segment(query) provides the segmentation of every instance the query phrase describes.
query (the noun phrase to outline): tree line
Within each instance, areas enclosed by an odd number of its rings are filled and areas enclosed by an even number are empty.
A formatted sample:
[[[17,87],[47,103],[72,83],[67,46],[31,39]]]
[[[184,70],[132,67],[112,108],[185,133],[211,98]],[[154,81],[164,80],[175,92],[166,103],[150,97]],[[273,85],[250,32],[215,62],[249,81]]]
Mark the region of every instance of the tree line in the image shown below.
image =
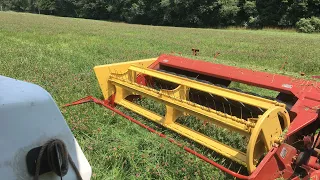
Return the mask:
[[[320,0],[0,0],[0,6],[1,10],[10,10],[22,12],[30,12],[51,15],[86,18],[102,20],[121,21],[131,23],[154,25],[178,26],[187,27],[217,27],[238,26],[254,28],[269,27],[277,27],[282,28],[295,27],[297,23],[300,19],[316,18],[320,18]]]

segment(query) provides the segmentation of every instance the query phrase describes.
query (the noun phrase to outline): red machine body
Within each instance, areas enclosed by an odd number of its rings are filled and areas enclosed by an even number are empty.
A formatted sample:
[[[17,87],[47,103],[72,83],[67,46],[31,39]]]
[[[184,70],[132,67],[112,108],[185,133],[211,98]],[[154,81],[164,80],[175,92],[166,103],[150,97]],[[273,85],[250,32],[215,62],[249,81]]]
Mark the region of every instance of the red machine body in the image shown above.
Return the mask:
[[[168,55],[161,55],[149,68],[157,70],[173,71],[178,75],[186,75],[190,76],[197,75],[195,78],[202,80],[211,81],[216,84],[228,87],[231,82],[235,82],[279,92],[275,100],[287,104],[287,108],[291,119],[291,124],[287,132],[285,142],[278,147],[272,148],[259,164],[254,172],[248,176],[234,172],[218,164],[196,152],[184,146],[185,150],[195,155],[225,172],[237,178],[242,179],[269,180],[281,177],[285,179],[320,179],[320,167],[317,150],[315,151],[318,144],[316,131],[319,127],[320,123],[319,111],[320,107],[320,82],[294,78],[277,74],[274,74],[218,64],[208,62],[189,59],[183,57]],[[110,109],[133,122],[137,123],[134,119],[125,115],[114,108],[112,97],[107,101],[98,100],[92,97],[78,101],[72,104],[73,105],[89,101],[93,101]],[[140,75],[137,79],[137,83],[146,85],[146,77]],[[162,137],[166,137],[145,125],[140,125],[150,131],[158,134]]]
[[[311,137],[312,141],[308,142],[304,141],[304,149],[302,151],[310,149],[310,144],[313,144],[314,137],[311,134],[317,130],[319,126],[320,92],[320,82],[294,78],[277,74],[273,74],[241,68],[208,62],[189,59],[181,57],[169,55],[162,55],[149,67],[153,69],[170,69],[182,74],[191,74],[193,73],[203,75],[203,79],[214,78],[214,82],[220,82],[222,85],[227,86],[232,82],[237,82],[252,86],[271,90],[279,92],[277,99],[278,100],[287,104],[288,106],[291,120],[291,124],[287,133],[287,144],[283,144],[279,147],[273,149],[269,153],[258,166],[255,172],[246,178],[249,179],[274,179],[280,176],[286,179],[290,179],[295,177],[294,173],[295,169],[294,160],[297,156],[298,150],[290,145],[301,137]],[[302,166],[307,172],[305,178],[316,178],[320,179],[320,176],[317,176],[319,167],[317,156],[309,156],[309,160]]]
[[[186,58],[168,55],[163,55],[158,58],[158,60],[149,67],[153,69],[157,69],[161,66],[164,66],[190,72],[200,74],[225,80],[229,83],[232,81],[267,89],[277,91],[283,95],[291,96],[292,106],[290,110],[293,118],[287,135],[289,136],[315,121],[319,115],[318,111],[320,108],[320,82],[312,81],[310,80],[298,79],[286,76],[240,68],[219,64],[215,64],[210,62],[188,59]]]

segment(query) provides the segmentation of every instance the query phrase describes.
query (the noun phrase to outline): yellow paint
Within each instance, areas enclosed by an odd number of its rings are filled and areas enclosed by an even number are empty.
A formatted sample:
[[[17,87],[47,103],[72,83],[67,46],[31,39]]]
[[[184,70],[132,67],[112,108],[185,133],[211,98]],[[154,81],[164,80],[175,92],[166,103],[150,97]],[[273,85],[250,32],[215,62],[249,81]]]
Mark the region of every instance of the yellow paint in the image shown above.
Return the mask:
[[[111,73],[114,73],[119,74],[127,72],[128,68],[132,65],[134,65],[140,67],[147,67],[151,65],[157,58],[152,58],[150,59],[138,60],[134,61],[124,62],[111,64],[105,65],[95,66],[94,69],[99,84],[104,97],[104,99],[108,99],[115,91],[114,86],[108,82],[109,77]]]
[[[160,124],[165,127],[172,130],[205,146],[227,157],[228,158],[232,159],[241,164],[246,166],[246,157],[245,153],[242,152],[224,144],[210,138],[200,133],[188,128],[181,125],[173,122],[171,122],[175,120],[173,117],[175,116],[169,117],[172,112],[171,110],[167,111],[166,116],[171,118],[164,121],[164,117],[161,116],[138,105],[126,100],[121,100],[118,104],[153,121]]]
[[[220,125],[224,125],[240,133],[244,133],[246,134],[250,132],[250,127],[254,127],[254,124],[230,115],[202,106],[189,101],[183,100],[166,93],[168,91],[157,91],[151,88],[133,83],[124,81],[124,79],[117,79],[110,75],[109,81],[116,86],[123,88],[121,91],[126,91],[132,94],[138,94],[143,96],[152,98],[156,100],[161,101],[166,104],[170,104],[170,106],[194,116],[198,117],[201,119],[206,119]],[[115,103],[120,102],[116,96]]]
[[[269,151],[276,142],[278,142],[281,135],[284,129],[289,127],[290,123],[290,118],[288,112],[282,107],[274,106],[267,111],[261,116],[259,118],[257,122],[255,127],[252,132],[250,138],[247,148],[247,161],[246,159],[248,171],[251,173],[255,170],[256,166],[255,165],[255,159],[259,159],[263,152],[259,153],[256,153],[256,146],[257,142],[261,137],[260,141],[262,141],[267,151]],[[280,122],[278,115],[282,117],[284,125],[284,127],[281,127]],[[260,148],[262,147],[257,147]]]
[[[276,105],[284,107],[286,105],[278,102],[255,96],[235,91],[207,84],[181,77],[172,75],[170,74],[166,74],[150,69],[137,67],[135,66],[131,66],[128,71],[133,71],[151,76],[178,84],[182,84],[195,89],[217,95],[225,97],[229,99],[230,99],[265,109],[268,109],[273,106]]]
[[[285,109],[285,104],[280,103],[263,98],[207,84],[146,68],[156,59],[149,60],[144,60],[142,65],[140,61],[129,62],[125,64],[119,64],[95,67],[95,71],[105,98],[107,98],[114,93],[116,93],[115,99],[115,103],[131,110],[153,121],[211,149],[247,167],[251,174],[255,169],[258,161],[265,152],[270,150],[274,144],[281,141],[280,137],[284,129],[288,127],[290,123],[290,119],[288,113]],[[249,137],[249,141],[246,154],[242,152],[195,131],[181,125],[175,122],[179,117],[187,115],[186,114],[194,116],[198,119],[207,121]],[[242,119],[189,101],[189,92],[191,88],[230,99],[261,108],[267,110],[256,118]],[[164,117],[156,113],[146,109],[125,99],[128,95],[136,94],[145,97],[151,98],[166,105],[166,113]],[[136,75],[143,74],[156,78],[161,79],[177,84],[178,88],[171,90],[164,89],[158,90],[136,83]],[[282,119],[283,127],[279,124]],[[278,119],[278,114],[282,117]],[[112,71],[107,69],[114,69]]]

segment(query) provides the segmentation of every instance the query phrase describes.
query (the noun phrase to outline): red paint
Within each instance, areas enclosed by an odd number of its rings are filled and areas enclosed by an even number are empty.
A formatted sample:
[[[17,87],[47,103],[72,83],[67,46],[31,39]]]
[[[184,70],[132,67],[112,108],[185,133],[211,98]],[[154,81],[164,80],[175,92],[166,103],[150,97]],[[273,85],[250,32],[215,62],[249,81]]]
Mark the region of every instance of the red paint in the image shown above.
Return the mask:
[[[219,164],[211,160],[203,155],[196,152],[196,151],[189,149],[191,148],[185,147],[184,146],[184,150],[185,150],[190,153],[197,156],[198,157],[203,160],[207,162],[221,170],[237,178],[242,179],[251,179],[250,176],[245,176],[238,173],[234,172]]]
[[[312,174],[311,172],[309,176],[303,179],[304,180],[320,180],[320,170],[316,170],[312,172]]]
[[[280,177],[287,178],[292,178],[293,171],[291,167],[292,159],[296,154],[296,152],[297,152],[295,148],[287,144],[283,144],[279,147],[275,147],[269,151],[269,153],[265,156],[256,169],[250,176],[250,179],[259,180],[273,180]],[[287,153],[285,155],[280,155],[283,150],[284,147]]]
[[[314,169],[312,167],[305,165],[300,166],[308,172],[308,173],[309,174],[304,177],[303,178],[302,180],[320,180],[320,170]],[[301,179],[296,178],[293,180],[299,180]]]
[[[314,156],[310,156],[309,160],[307,164],[307,166],[311,167],[312,168],[317,170],[320,169],[320,164],[318,162],[318,158]]]
[[[147,85],[147,81],[145,76],[140,74],[138,76],[137,74],[136,81],[137,83],[143,85]]]

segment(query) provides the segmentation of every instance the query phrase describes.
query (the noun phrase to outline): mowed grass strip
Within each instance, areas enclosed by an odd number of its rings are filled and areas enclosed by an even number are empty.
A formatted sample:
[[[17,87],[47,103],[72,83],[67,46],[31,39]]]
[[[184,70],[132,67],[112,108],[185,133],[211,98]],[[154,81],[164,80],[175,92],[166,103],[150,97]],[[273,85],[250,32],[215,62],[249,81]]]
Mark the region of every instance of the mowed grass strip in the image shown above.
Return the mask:
[[[309,78],[313,75],[320,75],[320,35],[301,34],[290,31],[238,30],[226,30],[162,27],[147,26],[79,19],[56,17],[22,13],[0,12],[0,74],[38,84],[50,92],[60,107],[64,104],[88,95],[101,97],[101,93],[93,71],[94,66],[103,64],[155,57],[163,53],[180,53],[184,56],[190,57],[192,48],[200,48],[200,54],[195,58],[218,63],[295,76],[300,76],[301,71],[305,73],[305,77]],[[93,179],[224,179],[231,178],[213,167],[191,155],[187,154],[177,147],[101,107],[93,104],[86,104],[78,106],[61,109],[69,125],[79,142],[93,168]],[[167,131],[145,120],[141,120],[149,125],[174,137],[207,155],[211,156],[211,152],[195,145],[175,134]],[[223,131],[219,131],[220,140],[233,141]],[[284,62],[288,63],[283,70],[279,70]],[[216,60],[212,58],[218,51],[220,54]]]

